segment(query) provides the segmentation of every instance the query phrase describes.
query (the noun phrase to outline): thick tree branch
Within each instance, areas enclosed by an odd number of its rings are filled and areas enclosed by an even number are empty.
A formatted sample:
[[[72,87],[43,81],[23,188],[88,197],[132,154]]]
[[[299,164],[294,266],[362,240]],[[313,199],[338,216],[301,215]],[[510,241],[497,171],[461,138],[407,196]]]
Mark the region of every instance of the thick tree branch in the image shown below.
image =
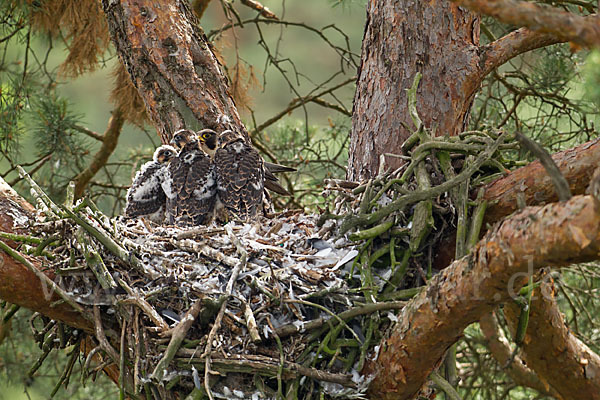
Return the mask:
[[[512,356],[512,351],[507,339],[501,330],[495,315],[491,312],[484,315],[479,322],[480,327],[486,339],[488,347],[492,355],[499,365],[504,366],[508,363]],[[537,390],[539,393],[557,398],[559,394],[540,380],[536,373],[527,367],[518,356],[506,367],[505,372],[514,380],[516,384]]]
[[[493,223],[517,210],[517,205],[515,201],[517,195],[522,195],[527,205],[535,205],[558,201],[558,197],[555,191],[552,181],[539,161],[535,161],[514,171],[507,176],[490,183],[486,188],[484,199],[488,201],[489,206],[486,211],[484,223]],[[596,139],[554,154],[552,158],[569,184],[570,192],[575,195],[584,193],[597,167],[600,163],[600,139]]]
[[[182,0],[167,3],[129,0],[118,2],[102,0],[103,9],[107,17],[110,32],[120,58],[128,71],[144,102],[149,115],[160,136],[163,143],[167,143],[174,131],[186,127],[191,129],[210,128],[221,130],[230,125],[224,125],[223,116],[228,117],[235,128],[247,135],[232,98],[228,90],[228,83],[217,58],[213,52],[187,2]]]
[[[536,161],[514,171],[505,177],[497,179],[486,186],[484,198],[488,203],[484,219],[484,224],[492,224],[517,210],[517,205],[515,198],[522,195],[527,205],[538,205],[558,201],[552,181],[539,161]],[[568,182],[572,194],[576,195],[584,193],[597,167],[600,163],[600,139],[596,139],[566,150],[553,154],[552,158]],[[450,236],[439,246],[433,265],[438,269],[444,269],[454,258],[455,236]]]
[[[453,2],[468,8],[473,11],[491,16],[502,22],[520,27],[527,27],[542,34],[552,34],[562,42],[573,42],[585,47],[600,47],[600,26],[595,16],[585,17],[550,7],[541,6],[530,2],[510,0],[450,0]]]
[[[527,28],[521,28],[506,35],[493,42],[481,47],[480,75],[479,79],[480,81],[492,71],[505,63],[511,59],[523,53],[539,48],[562,42],[558,37],[552,34],[533,31]]]
[[[121,109],[122,108],[117,108],[109,120],[107,129],[102,137],[102,145],[87,168],[75,177],[75,198],[79,198],[83,196],[84,191],[89,182],[98,171],[104,166],[115,149],[126,117]]]
[[[557,397],[569,400],[585,399],[596,400],[600,399],[600,356],[594,352],[570,332],[560,311],[554,295],[552,282],[545,281],[535,293],[531,303],[529,323],[522,346],[522,355],[528,366],[535,370],[539,377],[559,393]],[[510,302],[504,307],[507,320],[513,331],[518,321],[520,309],[514,302]]]
[[[16,261],[5,253],[0,251],[0,298],[9,302],[31,310],[36,311],[53,319],[61,321],[71,326],[91,332],[93,328],[89,322],[64,302],[59,302],[55,305],[51,304],[60,299],[56,293],[52,293],[51,288],[43,284],[32,271]],[[0,178],[0,231],[12,233],[26,234],[28,227],[34,216],[34,211],[32,207]],[[34,266],[41,268],[40,261],[25,256]],[[51,279],[54,279],[53,271],[45,271],[46,275]],[[4,240],[11,247],[16,247],[16,243]]]
[[[511,59],[526,52],[551,45],[568,41],[568,39],[555,34],[538,30],[533,30],[526,27],[523,27],[508,34],[484,46],[480,46],[480,58],[479,69],[469,79],[475,84],[470,87],[473,87],[476,91],[485,77],[491,72]],[[596,24],[598,20],[596,14],[584,17],[578,17],[591,24]]]
[[[398,316],[399,322],[382,342],[375,360],[369,362],[364,372],[376,374],[368,390],[373,398],[392,399],[407,399],[414,395],[441,361],[447,349],[457,341],[466,327],[494,309],[498,305],[510,299],[536,270],[548,266],[561,266],[598,259],[600,251],[600,202],[593,196],[577,196],[566,202],[527,208],[501,223],[487,233],[470,254],[456,261],[431,279],[425,289],[411,301]]]

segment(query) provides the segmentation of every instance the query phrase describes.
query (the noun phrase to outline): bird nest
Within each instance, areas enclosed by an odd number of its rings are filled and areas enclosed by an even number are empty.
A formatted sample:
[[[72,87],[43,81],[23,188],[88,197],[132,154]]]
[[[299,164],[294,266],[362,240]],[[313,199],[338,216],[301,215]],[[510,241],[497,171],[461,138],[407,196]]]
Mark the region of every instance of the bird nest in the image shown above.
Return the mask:
[[[40,216],[31,252],[45,257],[44,265],[56,272],[55,291],[86,318],[95,331],[89,334],[84,375],[112,364],[121,366],[120,388],[133,397],[177,398],[188,395],[216,398],[350,398],[363,398],[369,380],[359,373],[370,358],[387,327],[397,319],[397,313],[436,271],[432,267],[432,252],[448,232],[471,226],[471,231],[457,239],[466,243],[469,237],[478,237],[484,208],[468,199],[469,190],[500,175],[515,164],[504,158],[502,150],[512,150],[504,135],[475,132],[451,138],[431,138],[421,129],[403,147],[409,161],[403,167],[362,184],[332,179],[326,182],[325,194],[331,198],[330,210],[314,216],[292,211],[259,218],[250,223],[232,222],[222,226],[183,228],[156,225],[141,219],[107,218],[88,200],[56,206],[27,176],[37,199]],[[37,340],[52,348],[83,342],[85,335],[43,319],[32,323]]]
[[[340,367],[323,370],[306,364],[316,352],[330,351],[327,347],[319,350],[314,336],[319,337],[324,329],[341,324],[350,330],[354,346],[358,348],[362,338],[346,325],[343,312],[368,313],[369,309],[361,311],[360,296],[354,296],[343,276],[357,253],[343,241],[326,240],[328,227],[318,229],[316,217],[297,213],[272,219],[262,218],[252,223],[230,223],[223,227],[184,229],[146,224],[141,220],[118,219],[101,223],[98,215],[88,209],[80,211],[95,230],[110,237],[129,254],[126,260],[109,251],[83,228],[70,220],[60,220],[64,244],[51,250],[55,259],[47,265],[58,273],[57,283],[77,304],[98,308],[101,318],[93,322],[114,335],[126,328],[127,360],[136,360],[136,383],[155,382],[179,389],[191,391],[203,381],[209,370],[224,374],[238,373],[235,381],[225,379],[210,389],[216,397],[227,394],[228,387],[244,394],[241,398],[252,398],[253,390],[244,389],[242,374],[250,372],[267,380],[280,378],[287,381],[305,376],[316,380],[314,384],[334,388],[348,387],[357,390],[359,382],[348,375],[355,363],[348,361],[346,369]],[[44,230],[55,231],[57,221],[39,226]],[[182,342],[168,354],[170,343],[175,340]],[[192,323],[178,331],[178,327],[191,318]]]

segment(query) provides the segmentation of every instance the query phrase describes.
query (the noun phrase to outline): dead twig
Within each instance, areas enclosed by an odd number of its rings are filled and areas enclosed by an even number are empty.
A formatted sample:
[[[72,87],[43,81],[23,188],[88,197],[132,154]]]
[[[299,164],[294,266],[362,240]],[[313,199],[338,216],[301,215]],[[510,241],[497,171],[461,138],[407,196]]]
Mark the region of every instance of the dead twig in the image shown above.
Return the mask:
[[[257,11],[263,16],[266,18],[270,18],[273,19],[278,20],[278,17],[266,7],[261,4],[260,2],[253,0],[241,0],[241,3]]]
[[[559,169],[549,153],[544,148],[534,141],[517,131],[516,137],[520,144],[532,154],[539,159],[541,163],[552,180],[559,199],[561,201],[568,201],[572,196],[568,183],[566,179]]]
[[[212,400],[213,398],[210,388],[209,378],[210,372],[210,354],[212,350],[212,343],[217,332],[221,325],[221,322],[227,306],[227,300],[232,293],[234,284],[241,270],[246,266],[248,254],[241,242],[235,235],[230,225],[226,225],[225,229],[229,237],[235,245],[240,255],[240,259],[238,264],[232,271],[231,275],[226,287],[225,298],[221,306],[211,330],[208,336],[207,343],[202,357],[205,357],[205,378],[204,385],[208,396]]]
[[[175,355],[186,335],[188,331],[191,327],[202,308],[203,304],[202,299],[197,299],[179,323],[173,330],[170,341],[166,350],[165,351],[163,356],[154,369],[152,373],[151,378],[157,382],[161,381],[170,362]]]

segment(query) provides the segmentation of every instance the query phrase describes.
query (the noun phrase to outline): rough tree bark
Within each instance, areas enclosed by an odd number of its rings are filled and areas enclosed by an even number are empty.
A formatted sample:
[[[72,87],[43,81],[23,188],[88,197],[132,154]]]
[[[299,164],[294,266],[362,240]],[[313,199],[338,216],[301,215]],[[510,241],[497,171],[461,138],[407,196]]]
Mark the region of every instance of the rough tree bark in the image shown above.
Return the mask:
[[[583,399],[596,400],[600,399],[600,356],[574,335],[569,329],[555,299],[553,283],[547,279],[534,294],[531,304],[529,322],[521,350],[522,357],[529,367],[533,369],[546,385],[550,386],[560,394],[560,398],[571,400]],[[513,302],[508,302],[504,309],[509,326],[514,332],[518,323],[520,308]]]
[[[416,72],[421,72],[423,77],[417,93],[417,109],[426,127],[436,129],[436,135],[453,135],[461,131],[467,123],[472,101],[486,75],[515,56],[534,49],[571,40],[575,34],[566,35],[560,28],[565,24],[575,31],[584,26],[594,45],[597,22],[594,16],[569,18],[561,13],[550,13],[545,21],[555,21],[555,24],[525,24],[526,19],[515,20],[537,29],[521,28],[487,45],[479,46],[479,17],[457,4],[489,4],[494,11],[500,8],[487,1],[443,0],[428,1],[370,0],[367,6],[367,18],[361,54],[361,62],[354,101],[352,133],[350,138],[348,180],[363,180],[377,175],[381,155],[387,153],[400,154],[400,147],[410,133],[402,124],[413,127],[407,108],[406,90],[410,87]],[[402,164],[400,159],[388,156],[385,160],[385,166],[392,169]],[[581,22],[581,27],[571,21]]]
[[[464,329],[500,304],[509,300],[527,281],[529,275],[541,268],[549,266],[557,267],[597,259],[600,251],[600,202],[592,196],[576,196],[567,202],[550,204],[543,207],[528,207],[495,227],[478,243],[470,254],[456,261],[429,281],[426,287],[398,314],[398,323],[381,344],[375,360],[370,360],[364,372],[376,375],[369,387],[369,394],[375,399],[410,399],[416,394],[431,372],[440,364],[447,349],[460,338]],[[600,374],[590,378],[600,384]],[[595,361],[589,356],[590,363]]]
[[[396,0],[370,0],[367,6],[367,18],[353,113],[353,125],[350,139],[348,179],[363,180],[377,175],[381,155],[385,153],[400,153],[400,146],[410,133],[402,124],[410,124],[405,91],[410,85],[417,70],[424,75],[417,94],[417,109],[426,127],[437,129],[435,134],[457,134],[467,122],[472,99],[486,75],[516,55],[537,48],[573,39],[573,35],[561,35],[559,31],[564,15],[559,15],[555,29],[538,29],[540,24],[525,24],[537,30],[522,28],[485,46],[478,47],[478,21],[475,15],[444,0],[425,2],[408,2]],[[427,330],[427,325],[420,326],[421,321],[408,319],[394,328],[391,334],[394,339],[386,341],[382,346],[385,350],[376,362],[378,375],[372,385],[374,397],[409,398],[426,379],[426,375],[440,359],[430,358],[420,366],[411,355],[421,353],[422,343],[413,341],[402,328],[405,324]],[[536,185],[541,174],[517,177],[509,186],[502,187],[508,180],[498,186],[499,205],[506,204],[504,194],[515,187],[534,196],[533,202],[552,200],[550,195],[538,185],[532,192],[525,187],[528,183]],[[385,167],[392,169],[400,165],[401,160],[393,157],[385,157]],[[477,1],[457,1],[457,3],[490,4],[495,2]],[[442,343],[428,343],[443,348],[454,342]],[[585,17],[586,25],[597,23],[590,17]],[[592,169],[582,175],[580,169],[576,177],[590,176]],[[452,259],[453,254],[445,259],[444,266]],[[513,192],[512,205],[516,203]],[[503,209],[500,214],[513,207]],[[545,27],[554,25],[545,23]]]
[[[239,131],[248,136],[229,91],[226,76],[222,73],[220,63],[205,38],[196,18],[190,9],[187,1],[180,0],[164,3],[159,2],[126,0],[118,2],[103,0],[102,5],[107,18],[111,36],[120,57],[145,103],[149,115],[160,136],[163,143],[168,143],[173,133],[179,129],[186,128],[196,129],[207,128],[222,130],[230,127],[222,122],[222,116],[229,117],[234,127]]]
[[[497,221],[517,210],[516,196],[521,196],[527,205],[536,205],[559,201],[551,179],[539,161],[535,161],[528,165],[513,171],[506,177],[497,179],[486,186],[483,200],[488,202],[483,225],[492,224]],[[600,165],[600,139],[596,139],[554,154],[552,158],[569,184],[572,195],[584,194],[594,173],[596,166]],[[441,270],[451,263],[454,258],[456,239],[454,234],[442,240],[435,253],[434,264],[435,268]],[[472,197],[476,197],[476,193],[472,193]]]
[[[420,71],[423,76],[417,95],[417,108],[425,125],[430,128],[436,127],[438,134],[456,134],[462,130],[478,83],[471,81],[470,76],[477,74],[479,59],[477,52],[479,41],[479,21],[476,15],[445,0],[422,1],[370,0],[367,6],[367,18],[362,47],[361,63],[354,102],[352,131],[349,150],[348,179],[359,180],[374,177],[378,173],[379,156],[384,153],[398,153],[400,146],[410,133],[403,125],[413,126],[407,108],[407,89],[411,87],[415,74]],[[393,168],[400,165],[400,160],[388,156],[385,165]]]
[[[450,0],[469,9],[492,16],[500,21],[511,25],[526,26],[540,33],[550,33],[562,42],[570,41],[582,46],[591,48],[600,46],[600,25],[595,15],[584,17],[556,8],[543,6],[525,1],[505,0]]]

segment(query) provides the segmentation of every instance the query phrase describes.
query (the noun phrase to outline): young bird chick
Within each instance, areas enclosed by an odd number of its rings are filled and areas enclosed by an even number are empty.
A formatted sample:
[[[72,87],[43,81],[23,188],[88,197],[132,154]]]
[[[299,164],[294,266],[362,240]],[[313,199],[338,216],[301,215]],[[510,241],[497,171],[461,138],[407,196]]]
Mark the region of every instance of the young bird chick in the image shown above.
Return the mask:
[[[197,144],[198,140],[195,133],[191,130],[187,129],[180,129],[174,133],[170,143],[173,146],[178,150],[181,151],[185,145],[190,144],[190,145]]]
[[[152,222],[163,223],[166,200],[166,195],[162,188],[162,185],[165,179],[169,161],[173,159],[178,151],[173,147],[168,145],[164,145],[157,148],[153,156],[153,160],[145,163],[137,173],[127,193],[127,203],[125,207],[124,214],[127,218],[132,218],[140,216],[148,216]]]
[[[196,133],[198,139],[200,143],[200,146],[205,153],[209,155],[213,159],[216,152],[218,143],[218,136],[217,132],[211,129],[203,129]]]
[[[214,159],[214,156],[218,147],[222,147],[231,142],[245,139],[231,130],[225,130],[219,136],[213,129],[205,129],[198,132],[197,133],[201,148]],[[287,190],[280,185],[278,179],[273,173],[282,172],[291,172],[296,171],[296,169],[278,164],[267,162],[263,160],[264,174],[264,187],[279,194],[289,196],[290,194]]]
[[[264,170],[263,161],[258,152],[246,142],[244,138],[236,132],[229,130],[223,131],[217,138],[217,133],[211,130],[202,130],[198,134],[202,149],[213,156],[213,162],[217,184],[216,186],[217,198],[215,214],[220,217],[225,210],[226,220],[228,215],[245,220],[255,217],[261,208],[264,188]]]
[[[170,142],[181,150],[169,165],[168,172],[170,179],[163,184],[163,189],[167,195],[167,214],[168,222],[180,226],[188,226],[207,225],[212,221],[214,205],[216,198],[216,185],[215,172],[210,158],[201,148],[197,136],[193,131],[185,129],[176,132]]]

